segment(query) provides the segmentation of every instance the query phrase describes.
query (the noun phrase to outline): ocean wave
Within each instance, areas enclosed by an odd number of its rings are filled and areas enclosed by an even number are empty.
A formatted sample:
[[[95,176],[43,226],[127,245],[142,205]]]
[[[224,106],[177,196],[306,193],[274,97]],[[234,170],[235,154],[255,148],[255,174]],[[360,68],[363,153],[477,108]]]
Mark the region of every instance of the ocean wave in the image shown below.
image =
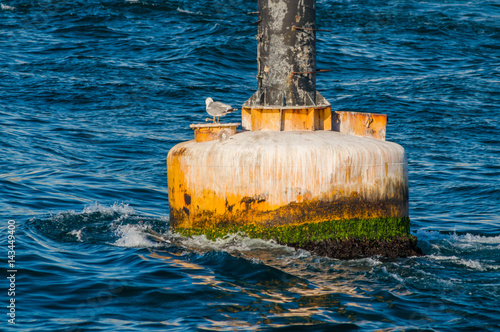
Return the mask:
[[[181,13],[195,15],[203,15],[203,13],[198,11],[196,12],[195,12],[188,10],[182,9],[178,7],[176,10]]]
[[[93,204],[85,207],[81,213],[84,214],[93,214],[98,213],[103,216],[119,216],[113,222],[117,223],[121,222],[129,217],[135,213],[134,209],[127,204],[123,203],[115,203],[110,206],[105,206],[96,202]]]
[[[445,246],[448,247],[453,247],[462,250],[500,250],[500,235],[496,236],[489,236],[466,233],[465,234],[449,233],[443,233],[438,231],[426,230],[420,230],[422,229],[416,231],[415,235],[418,239],[432,244],[437,248]]]
[[[287,248],[271,240],[266,240],[250,238],[241,233],[231,233],[222,238],[218,238],[215,240],[210,240],[204,235],[188,237],[180,237],[181,241],[180,242],[186,247],[202,251],[224,251],[229,253],[240,252],[244,252],[257,249],[268,249],[270,250]]]
[[[177,247],[192,252],[204,253],[212,251],[223,252],[239,256],[245,253],[251,252],[247,259],[261,260],[259,252],[274,253],[274,257],[281,255],[288,258],[299,259],[309,257],[310,253],[304,250],[299,250],[278,244],[272,240],[267,240],[250,238],[242,233],[232,233],[220,238],[213,240],[208,239],[205,235],[187,237],[169,230],[169,223],[168,218],[158,218],[145,216],[138,213],[129,205],[125,203],[115,203],[111,205],[103,205],[96,202],[83,208],[79,213],[73,210],[64,211],[44,218],[34,218],[31,222],[45,235],[59,242],[98,243],[124,247],[156,248],[172,244]]]
[[[147,247],[149,248],[162,246],[163,244],[149,240],[147,236],[144,231],[149,226],[141,225],[134,225],[126,224],[118,227],[115,231],[115,233],[119,238],[112,244],[120,247],[127,247],[140,248]]]
[[[12,11],[16,9],[15,7],[3,4],[4,3],[0,3],[0,8],[5,11]]]
[[[381,270],[382,272],[390,277],[399,283],[401,283],[401,284],[405,282],[404,278],[403,278],[398,274],[393,272],[389,272],[385,266],[383,266]]]
[[[493,265],[482,261],[471,259],[461,258],[463,257],[452,256],[436,255],[435,254],[427,256],[428,259],[439,262],[448,262],[457,265],[463,266],[469,269],[481,271],[496,270],[500,269],[500,265]]]
[[[144,230],[153,228],[159,230],[168,225],[168,220],[164,218],[158,218],[141,215],[137,213],[132,207],[124,203],[115,203],[108,206],[96,203],[84,207],[79,213],[72,210],[65,211],[52,215],[40,218],[32,218],[28,223],[36,228],[38,232],[58,242],[75,242],[95,244],[108,244],[129,247],[154,247],[157,245],[148,239]]]

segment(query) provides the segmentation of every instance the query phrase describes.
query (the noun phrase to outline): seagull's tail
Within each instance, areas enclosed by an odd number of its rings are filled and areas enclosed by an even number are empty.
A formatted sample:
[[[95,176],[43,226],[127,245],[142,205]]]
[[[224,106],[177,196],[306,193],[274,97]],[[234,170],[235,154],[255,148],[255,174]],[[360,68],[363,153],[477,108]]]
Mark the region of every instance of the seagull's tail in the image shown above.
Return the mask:
[[[237,108],[232,108],[228,110],[227,113],[231,113],[238,110]]]

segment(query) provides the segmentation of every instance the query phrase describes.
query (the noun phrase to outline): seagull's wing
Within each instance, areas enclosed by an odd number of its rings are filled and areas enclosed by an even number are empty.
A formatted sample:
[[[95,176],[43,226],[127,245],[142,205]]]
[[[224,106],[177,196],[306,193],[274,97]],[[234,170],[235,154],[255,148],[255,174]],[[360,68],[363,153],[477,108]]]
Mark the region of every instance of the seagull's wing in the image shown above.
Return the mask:
[[[232,109],[233,108],[229,105],[225,104],[221,102],[214,102],[214,104],[217,109],[226,110]]]
[[[220,102],[211,102],[207,107],[207,111],[210,115],[215,116],[220,116],[224,115],[230,111],[231,110],[232,110],[231,106]]]

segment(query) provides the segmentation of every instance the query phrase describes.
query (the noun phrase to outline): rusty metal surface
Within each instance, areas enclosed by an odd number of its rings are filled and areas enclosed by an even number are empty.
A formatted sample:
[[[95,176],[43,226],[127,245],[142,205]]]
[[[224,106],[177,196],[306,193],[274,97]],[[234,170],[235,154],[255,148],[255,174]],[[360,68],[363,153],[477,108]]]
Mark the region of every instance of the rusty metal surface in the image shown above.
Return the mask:
[[[374,138],[381,140],[385,140],[386,136],[387,115],[383,114],[366,113],[342,111],[337,111],[333,113],[332,130],[351,135]]]
[[[315,23],[316,17],[315,0],[258,0],[259,15],[257,40],[258,44],[257,56],[258,68],[258,86],[259,104],[266,106],[314,106],[316,98],[316,48]],[[291,75],[292,72],[302,72],[310,74]]]
[[[272,109],[266,108],[260,108],[242,107],[242,121],[244,129],[255,131],[269,131],[318,130],[331,130],[331,106],[322,106],[320,107],[296,108],[289,109],[285,108]]]
[[[408,217],[408,180],[406,156],[403,148],[395,143],[366,139],[330,131],[300,132],[243,132],[222,143],[217,141],[198,143],[191,141],[179,144],[170,150],[167,161],[169,196],[172,226],[185,228],[196,227],[213,227],[218,224],[235,223],[271,227],[276,225],[358,218]]]
[[[194,129],[195,142],[203,142],[215,140],[222,141],[228,140],[227,139],[237,133],[237,128],[241,123],[226,123],[224,124],[218,123],[216,124],[191,124],[190,128]]]

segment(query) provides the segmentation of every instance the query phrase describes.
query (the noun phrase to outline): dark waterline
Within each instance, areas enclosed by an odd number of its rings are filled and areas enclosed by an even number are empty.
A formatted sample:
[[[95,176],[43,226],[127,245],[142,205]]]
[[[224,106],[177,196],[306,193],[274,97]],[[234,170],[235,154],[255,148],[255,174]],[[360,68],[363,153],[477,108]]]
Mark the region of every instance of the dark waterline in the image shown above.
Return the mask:
[[[188,124],[205,121],[204,100],[209,96],[238,107],[256,91],[256,18],[245,14],[256,10],[256,1],[40,1],[0,0],[0,150],[2,154],[0,173],[2,270],[7,272],[8,220],[16,221],[16,327],[7,325],[8,285],[5,281],[0,323],[0,330],[37,331],[289,330],[298,331],[402,330],[413,331],[495,331],[500,329],[500,124],[500,5],[495,1],[350,1],[317,1],[317,25],[333,31],[318,33],[317,53],[318,68],[333,70],[317,76],[318,91],[338,110],[377,112],[389,115],[387,139],[402,145],[408,153],[412,231],[427,256],[418,258],[339,261],[235,234],[213,243],[202,237],[186,238],[169,233],[167,183],[165,159],[171,146],[194,137]],[[172,243],[159,243],[147,235],[147,228],[161,233]],[[239,122],[240,112],[225,116],[224,121]]]

